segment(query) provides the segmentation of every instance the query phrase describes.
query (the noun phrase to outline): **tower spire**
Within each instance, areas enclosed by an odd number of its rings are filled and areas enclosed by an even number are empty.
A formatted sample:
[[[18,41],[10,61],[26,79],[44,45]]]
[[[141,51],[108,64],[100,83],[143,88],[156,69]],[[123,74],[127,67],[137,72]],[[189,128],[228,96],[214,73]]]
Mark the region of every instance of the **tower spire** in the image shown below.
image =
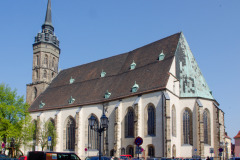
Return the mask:
[[[51,9],[51,0],[48,0],[47,11],[46,12],[45,23],[43,24],[47,25],[51,25],[52,27],[52,22]]]
[[[47,8],[46,12],[45,21],[43,25],[42,26],[42,32],[37,34],[36,38],[35,36],[35,41],[34,45],[35,44],[42,42],[46,43],[50,43],[56,46],[57,47],[59,47],[59,43],[58,39],[55,35],[54,32],[54,28],[52,24],[51,6],[51,0],[48,0]]]
[[[54,31],[54,28],[52,24],[52,20],[51,9],[51,0],[48,0],[47,8],[46,12],[45,21],[43,25],[42,24],[42,29],[46,29],[44,28],[49,29],[53,31]]]

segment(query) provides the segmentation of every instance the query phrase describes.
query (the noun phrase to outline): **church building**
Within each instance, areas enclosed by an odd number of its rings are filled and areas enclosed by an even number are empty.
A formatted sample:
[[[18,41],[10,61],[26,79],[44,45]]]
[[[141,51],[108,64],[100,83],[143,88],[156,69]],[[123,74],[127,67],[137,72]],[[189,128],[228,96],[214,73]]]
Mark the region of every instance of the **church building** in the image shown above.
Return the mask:
[[[119,156],[125,154],[130,154],[134,157],[137,157],[136,148],[134,141],[137,136],[143,139],[141,157],[191,157],[197,155],[203,157],[211,156],[210,147],[214,150],[213,156],[218,156],[219,152],[220,142],[224,141],[225,134],[224,117],[224,112],[219,108],[219,104],[214,98],[182,32],[174,34],[126,53],[121,54],[85,64],[66,69],[58,72],[58,64],[60,56],[60,50],[59,41],[54,32],[51,15],[51,0],[48,0],[45,22],[42,26],[42,30],[35,38],[33,49],[32,83],[27,84],[27,103],[31,104],[29,111],[34,121],[51,121],[55,126],[57,133],[57,145],[51,149],[58,152],[75,152],[79,157],[94,156],[98,155],[100,147],[103,155],[120,157]],[[89,128],[88,120],[92,115],[96,118],[98,122],[104,113],[109,121],[107,130],[102,134],[101,143],[97,132]],[[37,147],[40,149],[40,144],[35,141]],[[96,128],[99,123],[96,123]]]

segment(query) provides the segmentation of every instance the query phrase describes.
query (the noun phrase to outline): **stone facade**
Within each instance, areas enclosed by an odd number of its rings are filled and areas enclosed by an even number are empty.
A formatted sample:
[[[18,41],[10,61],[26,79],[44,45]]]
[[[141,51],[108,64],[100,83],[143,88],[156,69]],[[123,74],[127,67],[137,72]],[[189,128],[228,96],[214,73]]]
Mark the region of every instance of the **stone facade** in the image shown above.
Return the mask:
[[[121,155],[122,148],[126,150],[129,146],[134,146],[134,139],[137,136],[141,136],[143,139],[142,147],[145,151],[145,156],[148,156],[148,148],[150,145],[154,147],[156,157],[172,157],[174,154],[177,157],[191,157],[196,154],[205,157],[210,156],[209,148],[217,148],[214,144],[215,135],[211,134],[212,145],[204,145],[201,138],[203,133],[193,132],[193,145],[186,145],[182,144],[181,136],[182,134],[181,126],[182,122],[182,112],[187,105],[193,113],[196,108],[196,99],[193,98],[188,100],[174,99],[174,95],[169,92],[167,92],[170,98],[169,101],[164,98],[164,93],[160,91],[144,95],[141,96],[137,106],[142,106],[138,113],[139,121],[139,125],[136,129],[137,133],[134,138],[129,138],[125,138],[124,127],[124,118],[128,107],[133,107],[134,102],[139,97],[133,97],[124,99],[123,98],[119,105],[119,101],[115,101],[108,103],[106,115],[110,121],[107,135],[108,144],[104,143],[102,146],[102,150],[105,155],[110,155],[110,151],[114,149],[114,155],[118,157]],[[75,136],[76,142],[75,152],[82,158],[92,155],[97,155],[98,151],[89,149],[86,153],[84,150],[87,146],[88,142],[88,119],[93,112],[100,120],[103,110],[103,104],[96,104],[98,105],[82,106],[58,110],[52,110],[46,111],[41,114],[38,112],[31,113],[33,119],[40,118],[41,121],[46,121],[51,118],[55,118],[56,127],[58,135],[58,142],[55,148],[55,151],[68,151],[64,149],[66,144],[64,136],[66,136],[65,131],[66,123],[65,122],[68,117],[73,117],[76,123],[76,132]],[[151,136],[144,134],[146,126],[144,119],[144,115],[146,115],[144,108],[148,106],[151,102],[156,108],[156,136]],[[169,106],[176,105],[176,112],[177,124],[176,137],[171,135],[172,125],[171,127],[171,122],[167,125],[166,121],[171,119],[165,116],[164,115],[165,103]],[[211,124],[213,124],[214,109],[211,107],[213,102],[211,100],[199,99],[203,104],[202,108],[207,108],[210,110],[211,118]],[[193,121],[193,128],[202,124],[198,121]],[[194,113],[192,119],[198,119]],[[211,132],[213,133],[214,128],[211,128]],[[194,152],[195,148],[197,148],[197,153]],[[176,148],[173,151],[172,148]],[[217,157],[217,154],[213,155]]]

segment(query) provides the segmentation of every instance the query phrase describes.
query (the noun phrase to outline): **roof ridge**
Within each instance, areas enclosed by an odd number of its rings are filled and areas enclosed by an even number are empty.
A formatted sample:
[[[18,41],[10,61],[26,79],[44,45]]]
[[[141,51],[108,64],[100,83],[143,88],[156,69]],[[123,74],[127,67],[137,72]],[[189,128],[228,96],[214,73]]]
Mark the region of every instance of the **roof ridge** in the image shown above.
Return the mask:
[[[137,48],[124,53],[119,54],[104,58],[94,61],[86,63],[72,67],[60,70],[63,71],[65,71],[66,70],[75,68],[85,65],[97,62],[111,58],[119,56],[126,54],[130,54],[130,53],[142,48],[153,44],[163,40],[165,39],[176,35],[179,34],[179,35],[183,33],[182,32],[178,32],[176,33],[171,35],[155,41],[139,47]]]

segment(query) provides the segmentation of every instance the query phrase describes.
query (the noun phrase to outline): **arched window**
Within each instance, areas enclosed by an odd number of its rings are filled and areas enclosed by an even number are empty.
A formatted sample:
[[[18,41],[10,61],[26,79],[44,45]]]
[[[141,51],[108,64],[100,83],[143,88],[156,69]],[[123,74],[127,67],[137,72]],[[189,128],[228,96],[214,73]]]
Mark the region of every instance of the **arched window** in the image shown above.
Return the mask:
[[[48,65],[48,56],[46,54],[44,57],[44,63],[47,67]]]
[[[154,136],[155,134],[155,123],[156,125],[155,121],[156,117],[155,119],[156,115],[155,117],[155,109],[153,105],[149,105],[148,108],[148,118],[147,122],[148,128],[148,135]]]
[[[176,136],[176,110],[174,104],[172,107],[172,136]]]
[[[44,70],[43,78],[47,78],[47,72],[48,71]]]
[[[53,57],[52,62],[52,68],[54,68],[55,64],[55,57]]]
[[[133,146],[127,146],[126,151],[127,153],[125,154],[130,155],[133,157],[134,157],[134,150]]]
[[[183,144],[188,144],[192,145],[192,114],[190,110],[189,109],[185,109],[183,113],[183,123],[182,121],[183,125]]]
[[[209,144],[210,146],[211,142],[211,137],[210,122],[210,116],[209,111],[205,109],[203,113],[203,119],[204,133],[204,142],[205,144]]]
[[[175,157],[176,157],[176,148],[175,143],[172,147],[172,156]]]
[[[114,150],[113,148],[110,152],[110,156],[113,157],[114,155]]]
[[[36,58],[36,65],[39,66],[39,55],[37,55]]]
[[[48,136],[51,136],[52,138],[52,142],[51,140],[52,145],[50,147],[50,151],[53,151],[53,145],[54,147],[56,142],[55,141],[56,131],[55,127],[55,123],[53,119],[50,119],[48,123],[48,127],[47,125],[48,129]]]
[[[35,71],[36,77],[37,80],[39,77],[38,70]]]
[[[152,145],[148,147],[148,156],[151,157],[155,157],[155,152],[154,145],[153,147]]]
[[[90,128],[89,124],[88,127],[88,141],[89,149],[99,149],[99,136],[98,132],[97,132]],[[98,127],[99,122],[97,117],[94,115],[93,116],[95,117],[96,121],[96,123],[95,123],[93,128],[98,128],[99,126]]]
[[[38,98],[37,97],[37,89],[38,88],[34,87],[34,99]]]
[[[128,111],[125,117],[125,137],[134,137],[134,113],[133,108],[129,107],[128,110]]]
[[[69,118],[67,122],[66,131],[66,149],[69,150],[74,151],[75,149],[75,122],[73,118]]]
[[[121,155],[125,155],[125,148],[122,148],[121,151]]]

